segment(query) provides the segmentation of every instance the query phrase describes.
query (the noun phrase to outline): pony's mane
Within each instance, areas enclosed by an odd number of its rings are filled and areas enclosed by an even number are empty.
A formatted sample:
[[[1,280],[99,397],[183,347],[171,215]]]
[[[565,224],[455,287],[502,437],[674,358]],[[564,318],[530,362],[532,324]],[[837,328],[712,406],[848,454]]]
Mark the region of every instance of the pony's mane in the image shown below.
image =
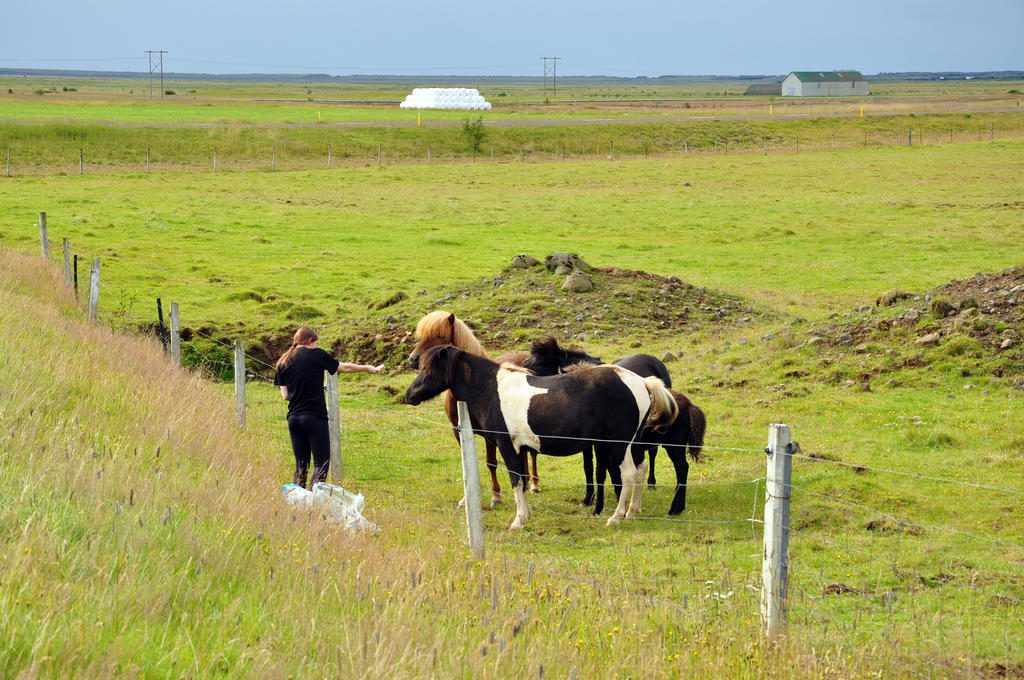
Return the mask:
[[[546,354],[555,354],[561,350],[555,338],[550,336],[544,339],[532,341],[530,346],[531,354],[539,355]]]
[[[431,338],[447,338],[447,330],[450,324],[449,317],[454,318],[454,335],[452,344],[476,356],[487,357],[487,353],[466,324],[449,312],[438,310],[427,314],[419,321],[415,329],[415,337],[420,340]]]
[[[583,361],[573,363],[565,366],[561,369],[563,373],[569,373],[592,369],[601,366],[609,366],[606,364],[599,365]]]
[[[531,354],[538,356],[550,356],[558,358],[560,355],[564,355],[564,359],[573,363],[588,363],[593,366],[595,364],[590,360],[595,360],[601,364],[601,360],[574,346],[566,347],[560,346],[554,337],[550,337],[540,340],[536,340],[531,343]]]
[[[534,375],[534,372],[529,369],[519,365],[508,362],[504,362],[500,365],[500,369],[508,372],[521,373],[530,375]]]

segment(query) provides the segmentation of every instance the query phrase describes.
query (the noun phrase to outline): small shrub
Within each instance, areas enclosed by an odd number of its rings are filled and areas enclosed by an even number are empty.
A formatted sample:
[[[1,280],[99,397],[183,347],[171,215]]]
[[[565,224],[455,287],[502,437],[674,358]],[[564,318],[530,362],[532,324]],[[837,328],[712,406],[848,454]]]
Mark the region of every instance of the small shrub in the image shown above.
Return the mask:
[[[175,91],[173,90],[167,89],[169,90],[165,90],[164,94],[167,95],[175,95]]]
[[[479,152],[486,137],[487,133],[482,121],[482,117],[478,117],[475,121],[468,119],[465,120],[462,127],[462,133],[474,155],[474,156]]]

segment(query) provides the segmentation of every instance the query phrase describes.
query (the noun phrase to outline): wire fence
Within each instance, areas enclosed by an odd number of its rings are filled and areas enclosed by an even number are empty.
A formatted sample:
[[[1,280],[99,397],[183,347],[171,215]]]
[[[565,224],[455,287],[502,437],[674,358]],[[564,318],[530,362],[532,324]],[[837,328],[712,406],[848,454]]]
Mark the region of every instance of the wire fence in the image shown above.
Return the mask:
[[[942,665],[950,674],[999,678],[1024,670],[1024,544],[1001,533],[979,531],[970,507],[994,502],[1007,513],[1014,513],[1024,490],[941,476],[926,470],[898,470],[844,460],[835,452],[807,454],[798,448],[786,453],[795,464],[790,525],[789,628],[842,650],[868,644]],[[639,581],[626,573],[635,563],[604,569],[610,546],[592,538],[601,532],[593,526],[603,520],[571,499],[583,486],[566,478],[567,471],[544,476],[548,494],[531,498],[530,508],[543,518],[544,528],[567,527],[572,534],[564,538],[556,531],[537,533],[529,559],[498,531],[488,532],[507,565],[594,588],[687,615],[720,613],[723,607],[756,614],[760,592],[759,574],[762,558],[760,505],[766,498],[762,447],[708,445],[702,448],[735,458],[741,477],[712,481],[686,481],[687,490],[706,493],[711,507],[725,509],[716,516],[706,508],[679,518],[644,513],[633,523],[640,537],[657,536],[666,550],[674,540],[688,541],[686,532],[710,531],[717,555],[706,558],[698,575],[697,560],[690,560],[690,579],[648,568]],[[422,475],[402,453],[429,450],[450,436],[453,424],[439,418],[420,415],[407,408],[347,394],[346,403],[357,406],[346,418],[347,443],[346,470],[357,479],[379,479],[383,473],[404,483],[388,485],[384,493],[411,504],[450,508],[462,494],[460,479],[437,483],[415,483]],[[100,283],[105,295],[120,302],[120,310],[100,309],[99,322],[126,330],[146,326],[132,311],[124,293]],[[836,476],[806,475],[823,467],[875,473],[869,488],[839,480],[840,493],[829,488]],[[937,488],[956,487],[965,501],[955,524],[925,518],[951,513]],[[182,321],[181,327],[229,350],[233,344]],[[247,360],[268,370],[274,365],[246,353]],[[250,373],[258,383],[270,386],[274,382],[258,371]],[[890,508],[875,507],[870,494],[889,500]],[[906,478],[925,485],[925,491],[902,486]],[[500,494],[505,507],[515,506],[508,492]],[[492,436],[508,433],[479,429],[476,434]],[[677,484],[656,484],[654,489],[675,488]],[[499,520],[493,514],[489,522],[494,530]],[[859,492],[855,500],[840,494]]]

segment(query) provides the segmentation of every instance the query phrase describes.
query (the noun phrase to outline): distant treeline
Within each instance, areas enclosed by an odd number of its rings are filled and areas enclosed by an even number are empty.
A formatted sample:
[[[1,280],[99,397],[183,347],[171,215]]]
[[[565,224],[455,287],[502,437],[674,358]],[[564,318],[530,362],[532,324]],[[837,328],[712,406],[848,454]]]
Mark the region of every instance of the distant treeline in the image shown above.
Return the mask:
[[[905,81],[922,80],[955,80],[967,78],[981,80],[1019,80],[1024,79],[1024,71],[998,71],[976,72],[881,72],[872,76],[865,76],[870,80],[880,81],[885,80]]]
[[[220,82],[270,82],[437,85],[454,85],[471,86],[479,84],[496,85],[502,84],[541,85],[546,78],[533,76],[478,76],[354,75],[334,76],[326,74],[232,74],[164,73],[164,80]],[[747,83],[780,83],[786,74],[778,75],[665,75],[656,77],[558,76],[559,84],[598,85],[612,84],[631,85],[675,85]],[[870,80],[934,80],[943,79],[1024,80],[1024,71],[991,71],[984,72],[885,72],[865,76]],[[97,71],[42,69],[0,69],[0,76],[131,79],[149,79],[149,72]]]

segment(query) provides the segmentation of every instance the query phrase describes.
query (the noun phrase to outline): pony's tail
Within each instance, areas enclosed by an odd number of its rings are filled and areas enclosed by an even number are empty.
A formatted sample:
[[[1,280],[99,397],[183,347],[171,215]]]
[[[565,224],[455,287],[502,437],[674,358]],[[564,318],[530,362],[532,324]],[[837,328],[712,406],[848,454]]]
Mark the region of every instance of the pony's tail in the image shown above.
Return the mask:
[[[687,408],[690,425],[690,431],[687,443],[687,449],[692,459],[696,462],[700,461],[700,456],[704,440],[706,425],[706,418],[704,412],[698,407],[691,402]]]
[[[673,396],[665,386],[661,379],[654,377],[644,377],[643,381],[651,400],[651,406],[644,426],[658,432],[664,432],[675,420],[679,412],[678,404]]]

